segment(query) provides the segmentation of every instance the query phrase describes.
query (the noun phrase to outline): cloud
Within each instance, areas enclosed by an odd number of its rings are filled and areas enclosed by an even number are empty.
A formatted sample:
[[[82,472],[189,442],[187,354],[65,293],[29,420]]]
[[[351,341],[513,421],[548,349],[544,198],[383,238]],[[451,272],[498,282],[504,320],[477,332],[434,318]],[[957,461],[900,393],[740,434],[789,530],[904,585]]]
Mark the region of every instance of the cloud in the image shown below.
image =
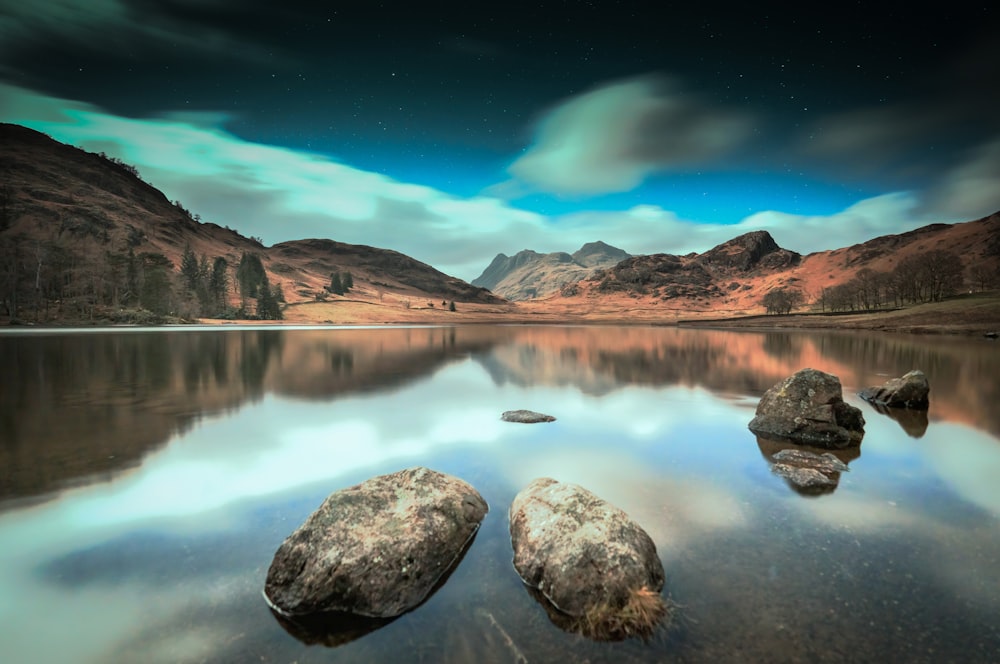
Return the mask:
[[[191,19],[193,11],[208,8],[238,10],[240,6],[229,0],[181,0],[171,4],[138,3],[121,0],[46,0],[42,2],[3,2],[0,14],[0,54],[18,50],[23,47],[41,47],[45,45],[69,43],[77,47],[115,53],[127,48],[131,52],[140,49],[163,47],[182,53],[213,53],[242,58],[260,58],[267,54],[254,44],[239,40],[224,30]]]
[[[539,122],[534,144],[507,169],[514,179],[541,191],[562,195],[589,195],[632,190],[651,173],[700,164],[723,155],[742,143],[749,133],[749,118],[739,114],[712,109],[695,96],[683,93],[664,78],[650,76],[611,83],[570,98],[553,109]]]
[[[969,151],[966,155],[967,159],[949,171],[933,186],[929,189],[923,202],[924,213],[930,215],[938,214],[946,220],[963,220],[980,218],[1000,210],[1000,136],[990,142]]]
[[[102,151],[136,166],[142,175],[171,200],[178,200],[205,220],[234,228],[246,235],[259,236],[267,243],[312,237],[325,238],[398,250],[469,281],[479,274],[496,252],[514,237],[527,242],[543,243],[550,225],[542,215],[514,208],[499,199],[485,197],[459,198],[430,187],[397,181],[384,175],[354,168],[320,155],[245,141],[208,122],[225,118],[204,113],[194,118],[169,114],[153,119],[131,119],[108,114],[88,104],[55,98],[0,83],[0,119],[29,126],[62,141],[92,151]]]
[[[829,215],[797,215],[774,211],[761,212],[751,215],[730,228],[739,233],[761,230],[768,230],[780,246],[799,252],[803,254],[849,246],[880,236],[905,232],[941,220],[918,215],[919,202],[916,196],[907,192],[896,192],[862,200],[840,212]]]
[[[931,222],[968,220],[968,215],[939,216],[943,208],[965,204],[969,210],[996,203],[995,183],[997,143],[945,177],[932,205],[924,205],[915,193],[897,192],[862,200],[832,215],[796,215],[774,210],[757,213],[735,224],[702,223],[655,205],[638,205],[622,211],[581,211],[552,218],[517,208],[496,197],[461,198],[426,186],[402,182],[380,174],[361,170],[320,155],[245,141],[220,128],[225,116],[208,114],[194,116],[167,114],[149,120],[112,116],[88,104],[53,98],[0,83],[0,120],[19,123],[50,134],[56,139],[94,151],[102,151],[136,166],[146,180],[205,219],[272,243],[314,237],[397,250],[469,282],[479,275],[498,252],[511,254],[526,247],[540,252],[571,251],[588,241],[603,240],[634,254],[703,252],[744,232],[767,229],[781,246],[804,253],[847,246],[878,236],[903,232]]]

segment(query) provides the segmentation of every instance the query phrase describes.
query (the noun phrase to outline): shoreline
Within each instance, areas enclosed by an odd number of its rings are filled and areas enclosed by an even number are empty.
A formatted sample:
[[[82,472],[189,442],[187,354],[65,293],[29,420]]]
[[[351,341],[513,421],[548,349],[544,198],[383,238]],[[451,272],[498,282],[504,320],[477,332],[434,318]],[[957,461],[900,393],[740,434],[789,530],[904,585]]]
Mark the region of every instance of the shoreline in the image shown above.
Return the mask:
[[[432,308],[399,309],[387,307],[376,310],[351,306],[308,311],[301,305],[285,308],[286,318],[282,321],[203,319],[188,321],[172,319],[165,323],[148,325],[115,323],[108,321],[53,321],[37,324],[24,321],[15,325],[7,318],[0,318],[0,330],[15,331],[41,330],[56,331],[99,329],[181,329],[193,327],[211,329],[318,327],[322,328],[460,326],[495,325],[640,326],[767,331],[812,330],[859,331],[994,338],[1000,330],[1000,291],[961,296],[940,302],[922,304],[910,307],[866,313],[852,312],[801,312],[784,315],[753,314],[742,316],[719,317],[711,312],[692,312],[690,317],[681,317],[675,309],[669,313],[654,309],[576,311],[543,308],[537,304],[514,303],[508,310],[498,310],[495,306],[463,305],[455,312]]]

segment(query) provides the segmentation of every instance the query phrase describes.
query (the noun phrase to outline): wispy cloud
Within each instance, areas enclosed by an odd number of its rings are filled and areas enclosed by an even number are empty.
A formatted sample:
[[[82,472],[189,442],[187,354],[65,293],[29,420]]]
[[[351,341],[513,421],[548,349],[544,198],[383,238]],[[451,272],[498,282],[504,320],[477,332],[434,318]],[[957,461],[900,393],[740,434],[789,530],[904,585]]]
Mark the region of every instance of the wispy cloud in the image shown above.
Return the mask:
[[[965,155],[966,159],[954,168],[943,174],[939,181],[929,189],[923,203],[923,208],[928,215],[939,215],[949,220],[977,218],[1000,210],[1000,135],[991,142],[971,150]]]
[[[198,2],[183,0],[172,4],[138,3],[125,0],[46,0],[42,2],[1,2],[0,10],[0,55],[25,47],[36,47],[43,43],[73,44],[93,50],[101,50],[112,53],[162,47],[195,54],[209,52],[247,59],[261,56],[260,47],[239,39],[225,30],[186,18],[194,10],[227,6],[235,10],[241,6],[230,0],[205,0]]]
[[[743,142],[750,130],[750,119],[744,115],[711,108],[696,96],[685,93],[664,77],[647,76],[607,84],[568,99],[551,110],[539,123],[534,142],[525,153],[510,165],[509,172],[516,180],[536,190],[561,195],[590,195],[631,190],[641,184],[648,175],[681,167],[697,166],[726,153]]]
[[[203,218],[263,238],[266,243],[316,237],[398,250],[468,281],[479,275],[497,252],[512,253],[527,247],[541,252],[572,250],[589,241],[601,239],[634,254],[702,252],[741,233],[762,229],[770,231],[780,245],[803,253],[847,246],[879,235],[902,232],[934,221],[962,221],[993,212],[998,202],[994,186],[999,143],[970,157],[968,164],[943,178],[934,206],[925,206],[915,193],[899,192],[866,199],[830,216],[804,216],[775,211],[757,213],[732,226],[684,218],[657,205],[640,205],[621,211],[582,211],[553,218],[517,208],[506,201],[491,196],[459,197],[426,186],[407,183],[332,160],[326,156],[245,141],[222,129],[223,115],[162,115],[156,118],[138,119],[115,116],[93,106],[0,84],[0,120],[27,125],[62,141],[93,151],[102,151],[131,163],[171,200],[178,200]],[[943,213],[959,204],[966,204],[972,214]]]

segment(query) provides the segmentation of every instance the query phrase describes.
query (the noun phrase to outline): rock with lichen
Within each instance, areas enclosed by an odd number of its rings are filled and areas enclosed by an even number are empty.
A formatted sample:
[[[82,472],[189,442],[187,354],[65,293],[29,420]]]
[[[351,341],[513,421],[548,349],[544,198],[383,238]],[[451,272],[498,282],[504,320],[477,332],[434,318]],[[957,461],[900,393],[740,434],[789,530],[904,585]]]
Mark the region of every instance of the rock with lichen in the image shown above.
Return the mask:
[[[759,436],[789,440],[798,444],[830,449],[838,449],[860,445],[864,432],[865,423],[861,410],[843,401],[841,382],[837,377],[808,367],[799,371],[773,386],[763,395],[756,409],[755,416],[747,426]]]
[[[484,499],[472,486],[458,478],[420,467],[376,477],[331,494],[307,520],[279,546],[266,576],[264,595],[271,607],[283,615],[293,616],[335,611],[380,618],[396,616],[419,605],[435,587],[436,583],[458,563],[489,509]]]
[[[929,384],[924,372],[917,370],[913,370],[900,377],[891,379],[881,386],[870,387],[860,392],[859,396],[869,402],[890,408],[907,408],[921,410],[927,410],[929,406]]]
[[[514,498],[509,515],[514,567],[524,582],[542,602],[553,621],[562,628],[600,640],[615,640],[635,636],[648,637],[667,615],[667,605],[661,594],[665,577],[654,543],[647,533],[624,512],[578,485],[542,478],[533,481]]]

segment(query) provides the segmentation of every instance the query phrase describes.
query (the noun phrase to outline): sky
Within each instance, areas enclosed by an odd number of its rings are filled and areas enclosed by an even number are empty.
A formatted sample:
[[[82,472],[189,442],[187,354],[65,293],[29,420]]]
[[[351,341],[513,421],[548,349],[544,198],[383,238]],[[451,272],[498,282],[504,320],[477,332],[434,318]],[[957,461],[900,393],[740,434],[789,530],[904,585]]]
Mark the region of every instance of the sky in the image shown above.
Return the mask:
[[[702,252],[743,232],[767,229],[782,247],[805,253],[842,247],[932,223],[970,221],[1000,211],[1000,10],[991,3],[942,2],[930,11],[909,3],[845,3],[816,7],[759,3],[632,3],[628,2],[432,3],[193,0],[0,0],[0,121],[27,125],[64,142],[126,160],[148,181],[201,217],[270,243],[316,237],[398,250],[466,281],[478,276],[497,253],[571,251],[599,239],[634,254]]]

